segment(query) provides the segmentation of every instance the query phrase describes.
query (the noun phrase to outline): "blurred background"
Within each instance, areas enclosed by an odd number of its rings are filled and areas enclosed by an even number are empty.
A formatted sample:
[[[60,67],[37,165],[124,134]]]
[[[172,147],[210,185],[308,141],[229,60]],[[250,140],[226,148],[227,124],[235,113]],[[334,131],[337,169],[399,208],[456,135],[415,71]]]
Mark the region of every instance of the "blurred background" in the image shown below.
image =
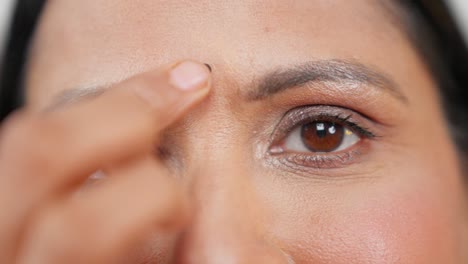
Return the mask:
[[[463,32],[465,36],[465,41],[467,41],[468,43],[468,1],[466,0],[447,0],[447,2],[450,5],[452,10],[457,17],[459,25],[463,25]],[[390,0],[388,1],[393,1],[391,0]]]
[[[3,49],[4,41],[4,35],[6,34],[7,22],[8,21],[10,20],[11,16],[11,12],[13,5],[14,0],[0,0],[0,41],[1,39],[0,46],[0,51],[4,50]]]

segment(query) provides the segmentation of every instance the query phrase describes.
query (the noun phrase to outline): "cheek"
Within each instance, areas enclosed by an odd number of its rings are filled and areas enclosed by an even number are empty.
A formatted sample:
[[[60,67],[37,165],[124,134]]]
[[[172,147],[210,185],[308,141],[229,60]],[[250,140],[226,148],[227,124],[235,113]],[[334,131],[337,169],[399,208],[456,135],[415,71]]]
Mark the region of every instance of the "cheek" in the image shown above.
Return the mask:
[[[412,162],[405,165],[388,168],[385,175],[372,175],[374,181],[368,179],[358,183],[344,183],[336,185],[301,187],[288,194],[287,204],[276,200],[273,219],[271,231],[285,250],[291,254],[297,263],[346,263],[457,263],[458,228],[460,223],[459,210],[459,175],[453,167],[436,167],[418,166],[418,162]]]
[[[418,190],[383,193],[372,198],[361,200],[360,206],[352,207],[342,211],[340,215],[335,215],[326,229],[331,238],[330,243],[321,246],[325,247],[333,252],[347,263],[406,263],[410,264],[421,263],[454,263],[456,237],[453,227],[453,218],[450,211],[443,207],[434,193],[422,189]]]

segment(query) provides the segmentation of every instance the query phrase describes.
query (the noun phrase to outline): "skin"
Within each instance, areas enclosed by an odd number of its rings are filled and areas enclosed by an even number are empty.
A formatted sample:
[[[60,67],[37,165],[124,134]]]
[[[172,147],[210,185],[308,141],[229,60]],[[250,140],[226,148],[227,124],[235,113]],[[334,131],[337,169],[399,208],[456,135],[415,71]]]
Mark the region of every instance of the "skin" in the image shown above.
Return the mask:
[[[367,263],[463,263],[464,193],[459,159],[444,118],[437,89],[423,62],[389,12],[376,1],[315,0],[281,1],[190,1],[63,0],[48,2],[36,35],[26,77],[26,107],[2,125],[0,153],[0,203],[2,210],[0,257],[3,263]],[[370,138],[360,135],[357,143],[336,153],[316,153],[285,149],[277,130],[287,112],[302,105],[313,111],[331,110],[345,115],[352,112],[352,120],[377,136]],[[351,62],[382,74],[388,82],[362,82],[355,79],[314,81],[270,95],[255,92],[265,75],[278,76],[287,69],[312,62],[321,67],[337,68],[343,62]],[[196,90],[182,92],[174,88],[172,69],[185,59],[211,64],[212,74],[205,68],[197,75],[206,77]],[[95,92],[79,98],[69,89],[97,90],[89,87],[109,87],[103,92]],[[88,176],[99,169],[105,176],[82,186]],[[292,157],[310,158],[306,165]],[[281,144],[282,153],[272,153]],[[340,64],[320,63],[329,59]]]

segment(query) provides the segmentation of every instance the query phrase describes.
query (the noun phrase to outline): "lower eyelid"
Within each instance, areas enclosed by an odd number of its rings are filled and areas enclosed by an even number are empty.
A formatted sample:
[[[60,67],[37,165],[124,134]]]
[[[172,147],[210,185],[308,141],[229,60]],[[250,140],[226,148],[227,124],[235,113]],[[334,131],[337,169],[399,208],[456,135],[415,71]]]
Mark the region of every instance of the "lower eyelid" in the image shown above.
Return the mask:
[[[325,169],[338,169],[343,168],[358,162],[367,151],[367,140],[363,140],[363,146],[357,146],[359,143],[351,147],[351,149],[344,151],[340,151],[333,153],[312,153],[290,152],[284,151],[280,153],[269,153],[267,158],[270,164],[275,164],[280,168],[290,170],[294,173],[301,171],[314,174],[315,169],[321,171]]]

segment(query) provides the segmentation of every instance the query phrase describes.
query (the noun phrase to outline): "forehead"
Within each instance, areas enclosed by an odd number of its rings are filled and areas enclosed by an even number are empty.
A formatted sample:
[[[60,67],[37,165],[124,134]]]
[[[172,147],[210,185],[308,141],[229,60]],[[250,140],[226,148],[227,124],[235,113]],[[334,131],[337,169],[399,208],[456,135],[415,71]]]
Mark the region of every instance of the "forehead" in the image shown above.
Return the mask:
[[[223,70],[225,81],[234,80],[238,86],[252,79],[257,72],[265,71],[274,66],[291,64],[316,59],[355,59],[372,64],[390,62],[392,58],[385,57],[382,49],[396,49],[403,40],[378,0],[302,0],[288,1],[282,0],[260,1],[256,0],[226,1],[98,0],[62,0],[48,2],[34,43],[27,81],[27,99],[34,104],[43,105],[62,89],[103,85],[124,79],[134,74],[177,60],[189,58],[209,63]],[[388,65],[376,65],[383,68]]]

